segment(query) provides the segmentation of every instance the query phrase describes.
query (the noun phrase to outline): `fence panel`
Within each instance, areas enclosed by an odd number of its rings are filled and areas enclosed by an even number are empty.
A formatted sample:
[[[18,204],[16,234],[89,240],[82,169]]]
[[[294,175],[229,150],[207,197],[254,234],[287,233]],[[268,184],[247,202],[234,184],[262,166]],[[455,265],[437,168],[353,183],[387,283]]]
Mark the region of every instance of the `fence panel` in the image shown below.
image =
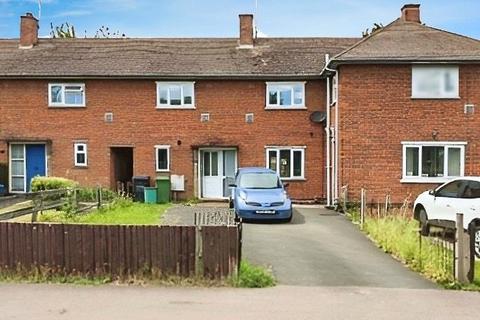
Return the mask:
[[[0,227],[0,269],[13,270],[19,267],[26,270],[43,269],[64,274],[102,275],[109,274],[114,276],[131,275],[142,273],[176,275],[185,277],[195,275],[197,266],[196,248],[197,226],[115,226],[67,224],[13,223],[1,222]],[[222,278],[236,273],[239,256],[239,226],[207,226],[201,234],[203,246],[202,254],[205,261],[204,276],[211,278]]]

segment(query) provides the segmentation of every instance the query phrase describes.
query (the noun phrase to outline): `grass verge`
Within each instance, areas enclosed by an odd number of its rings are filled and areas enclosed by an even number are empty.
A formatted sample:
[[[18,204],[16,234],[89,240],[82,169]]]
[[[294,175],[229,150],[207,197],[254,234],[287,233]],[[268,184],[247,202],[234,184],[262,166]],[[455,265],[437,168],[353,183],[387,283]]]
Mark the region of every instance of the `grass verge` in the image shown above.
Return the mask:
[[[65,284],[82,285],[104,285],[108,284],[117,285],[167,286],[168,287],[223,287],[252,288],[262,288],[275,286],[276,281],[270,270],[260,266],[253,265],[244,260],[241,264],[239,276],[226,279],[210,279],[202,277],[182,277],[174,275],[167,275],[154,272],[139,272],[138,274],[113,277],[106,275],[79,275],[63,274],[45,267],[41,267],[28,271],[21,268],[14,270],[5,269],[0,271],[0,282],[7,283]]]
[[[38,222],[45,222],[72,223],[93,224],[101,224],[112,225],[117,224],[140,225],[156,225],[160,223],[160,220],[165,211],[170,207],[170,204],[154,204],[136,203],[129,200],[116,200],[109,206],[82,215],[70,214],[63,211],[57,211],[53,210],[47,211],[38,216]]]
[[[418,234],[418,222],[410,218],[401,216],[391,215],[393,216],[382,217],[378,219],[370,218],[366,218],[364,226],[364,232],[381,248],[386,252],[392,255],[403,262],[413,270],[421,273],[446,288],[480,291],[480,261],[476,261],[474,283],[467,285],[463,285],[455,282],[453,275],[453,253],[447,250],[446,252],[439,251],[438,245],[434,244],[430,239],[423,237],[420,251],[420,238]]]
[[[239,276],[231,280],[231,285],[235,287],[248,288],[262,288],[275,286],[276,281],[271,271],[261,266],[253,265],[247,261],[243,260],[241,263],[239,272]]]

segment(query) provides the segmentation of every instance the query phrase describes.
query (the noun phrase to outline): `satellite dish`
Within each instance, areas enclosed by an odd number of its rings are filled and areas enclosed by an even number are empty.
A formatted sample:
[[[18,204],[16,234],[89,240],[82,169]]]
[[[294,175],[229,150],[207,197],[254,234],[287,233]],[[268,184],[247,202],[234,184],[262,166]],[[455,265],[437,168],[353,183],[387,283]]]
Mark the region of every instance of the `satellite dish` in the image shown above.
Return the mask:
[[[310,120],[315,123],[325,123],[326,119],[326,113],[321,111],[315,111],[310,114]]]

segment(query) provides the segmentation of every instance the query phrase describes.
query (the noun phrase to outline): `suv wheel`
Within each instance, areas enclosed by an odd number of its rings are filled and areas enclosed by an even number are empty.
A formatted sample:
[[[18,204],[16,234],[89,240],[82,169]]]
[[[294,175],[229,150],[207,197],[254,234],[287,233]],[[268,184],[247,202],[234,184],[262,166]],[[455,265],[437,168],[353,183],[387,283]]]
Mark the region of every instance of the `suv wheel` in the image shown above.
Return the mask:
[[[476,257],[479,258],[480,258],[480,230],[478,230],[475,234],[475,244],[474,248]]]
[[[428,218],[427,214],[424,208],[421,208],[419,212],[419,219],[421,231],[420,232],[422,236],[427,236],[429,235],[429,231]]]

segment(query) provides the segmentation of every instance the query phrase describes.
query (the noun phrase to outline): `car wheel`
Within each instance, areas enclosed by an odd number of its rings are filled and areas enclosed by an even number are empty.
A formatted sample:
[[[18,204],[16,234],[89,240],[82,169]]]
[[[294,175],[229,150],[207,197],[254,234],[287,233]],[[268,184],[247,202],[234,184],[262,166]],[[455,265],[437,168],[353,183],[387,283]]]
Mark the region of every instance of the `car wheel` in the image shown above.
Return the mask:
[[[475,234],[475,241],[474,245],[475,255],[477,258],[480,258],[480,230],[478,230]]]
[[[419,212],[419,219],[421,231],[420,232],[422,236],[427,236],[429,235],[429,231],[428,218],[427,214],[424,208],[421,208]]]

